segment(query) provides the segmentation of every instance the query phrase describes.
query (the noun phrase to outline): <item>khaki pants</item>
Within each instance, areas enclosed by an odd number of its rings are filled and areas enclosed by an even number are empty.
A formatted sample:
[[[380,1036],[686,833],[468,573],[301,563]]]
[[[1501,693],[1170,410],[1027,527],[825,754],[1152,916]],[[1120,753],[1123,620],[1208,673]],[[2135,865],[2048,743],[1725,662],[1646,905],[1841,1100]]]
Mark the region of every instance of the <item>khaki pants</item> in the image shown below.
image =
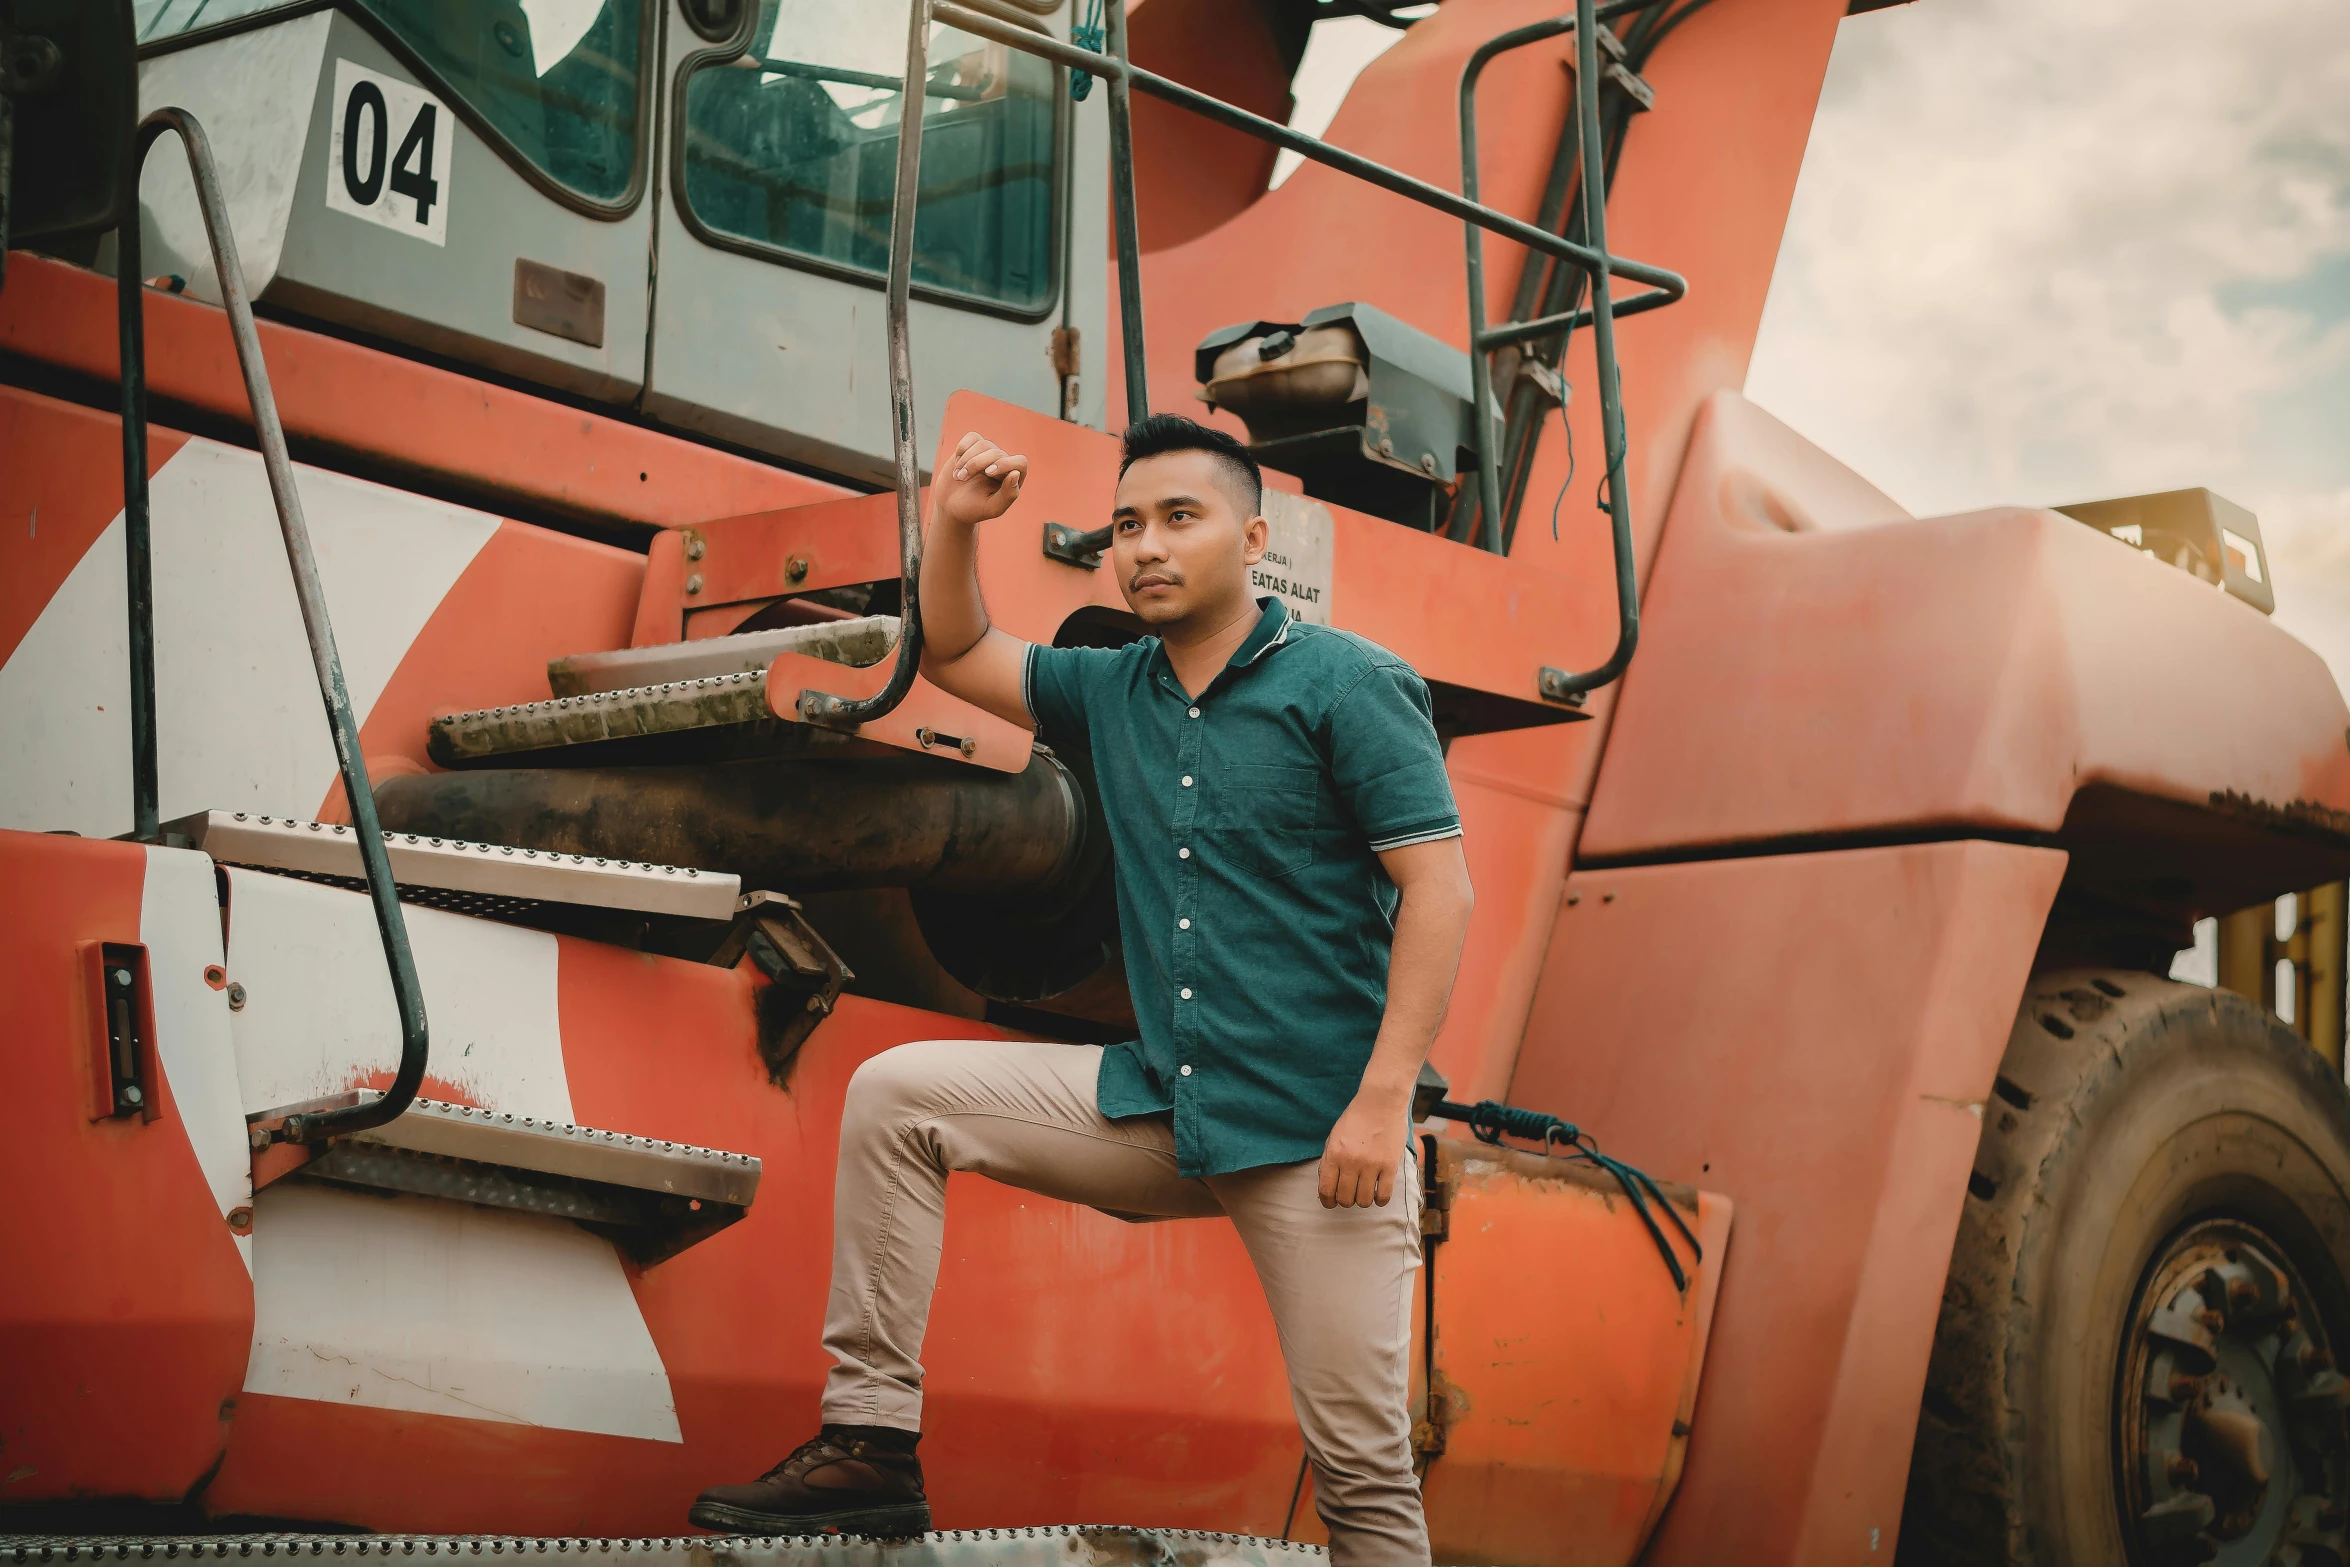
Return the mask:
[[[1426,1567],[1430,1554],[1409,1443],[1408,1373],[1413,1275],[1420,1263],[1419,1184],[1409,1145],[1393,1199],[1386,1207],[1323,1209],[1314,1161],[1196,1179],[1179,1178],[1168,1116],[1106,1120],[1096,1108],[1100,1047],[965,1040],[903,1044],[868,1061],[854,1075],[846,1097],[836,1189],[835,1252],[823,1344],[834,1360],[822,1401],[825,1421],[920,1429],[922,1369],[918,1359],[942,1251],[945,1183],[949,1171],[970,1171],[1042,1195],[1123,1215],[1171,1218],[1229,1215],[1252,1257],[1274,1318],[1335,1567]]]

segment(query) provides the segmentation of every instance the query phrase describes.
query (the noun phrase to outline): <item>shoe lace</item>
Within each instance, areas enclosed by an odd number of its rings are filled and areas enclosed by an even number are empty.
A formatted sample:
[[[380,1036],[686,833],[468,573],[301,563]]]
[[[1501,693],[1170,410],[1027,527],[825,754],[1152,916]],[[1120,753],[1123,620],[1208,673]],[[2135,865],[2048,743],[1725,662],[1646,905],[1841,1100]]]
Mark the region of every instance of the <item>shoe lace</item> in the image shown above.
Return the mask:
[[[803,1443],[761,1476],[762,1480],[775,1478],[793,1470],[795,1465],[810,1468],[818,1467],[818,1462],[851,1455],[836,1440],[821,1434]]]

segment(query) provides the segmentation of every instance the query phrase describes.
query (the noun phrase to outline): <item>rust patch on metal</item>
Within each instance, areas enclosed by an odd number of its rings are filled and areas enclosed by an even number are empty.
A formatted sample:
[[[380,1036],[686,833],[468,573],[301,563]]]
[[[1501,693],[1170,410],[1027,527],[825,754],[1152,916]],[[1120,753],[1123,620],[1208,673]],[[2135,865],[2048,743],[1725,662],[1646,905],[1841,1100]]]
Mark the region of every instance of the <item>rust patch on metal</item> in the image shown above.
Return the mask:
[[[2217,813],[2286,835],[2338,849],[2350,849],[2350,813],[2308,800],[2296,800],[2282,806],[2233,791],[2213,791],[2209,797],[2209,807]]]

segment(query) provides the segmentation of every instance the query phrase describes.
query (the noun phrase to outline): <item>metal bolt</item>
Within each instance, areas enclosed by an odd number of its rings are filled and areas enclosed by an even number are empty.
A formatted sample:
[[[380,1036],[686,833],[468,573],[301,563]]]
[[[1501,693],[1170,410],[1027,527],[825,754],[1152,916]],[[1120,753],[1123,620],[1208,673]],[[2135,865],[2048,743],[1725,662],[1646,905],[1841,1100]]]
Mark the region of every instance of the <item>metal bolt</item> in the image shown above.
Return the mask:
[[[135,1083],[124,1088],[122,1097],[125,1103],[134,1106],[143,1104],[143,1093]]]
[[[706,552],[706,546],[701,536],[688,532],[684,548],[685,558],[690,561],[700,561]]]
[[[690,595],[697,595],[702,591],[704,580],[703,575],[697,572],[690,575],[686,580],[685,591]]]
[[[124,988],[130,987],[133,981],[133,976],[127,968],[117,968],[112,971],[112,978],[115,985]]]
[[[246,1006],[247,992],[241,982],[230,982],[226,992],[229,1006],[232,1011],[240,1011]]]
[[[785,570],[787,578],[795,583],[805,579],[810,572],[811,564],[807,557],[797,555],[787,558]]]
[[[961,754],[967,759],[975,757],[978,744],[975,738],[967,737],[961,740],[960,745]]]
[[[2169,1398],[2174,1402],[2183,1404],[2190,1402],[2198,1396],[2201,1390],[2201,1379],[2184,1373],[2173,1373],[2169,1386]]]
[[[2192,1484],[2198,1477],[2198,1468],[2196,1462],[2182,1455],[2174,1455],[2167,1461],[2166,1476],[2173,1484],[2184,1485]]]

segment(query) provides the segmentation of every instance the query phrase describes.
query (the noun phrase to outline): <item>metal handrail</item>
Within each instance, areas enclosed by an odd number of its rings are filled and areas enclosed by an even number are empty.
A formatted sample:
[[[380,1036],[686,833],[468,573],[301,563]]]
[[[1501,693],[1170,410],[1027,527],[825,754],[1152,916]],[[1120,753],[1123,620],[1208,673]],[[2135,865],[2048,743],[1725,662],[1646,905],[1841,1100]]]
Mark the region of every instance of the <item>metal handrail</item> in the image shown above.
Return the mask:
[[[420,985],[332,632],[329,614],[208,138],[195,118],[179,108],[151,112],[138,126],[129,176],[134,193],[147,152],[165,132],[176,132],[185,147],[302,615],[390,975],[402,1031],[401,1060],[390,1090],[370,1102],[290,1117],[271,1135],[283,1141],[311,1142],[384,1124],[405,1112],[423,1082],[430,1040]],[[155,714],[152,566],[147,469],[147,430],[140,223],[142,206],[134,197],[117,232],[118,309],[125,494],[126,576],[128,580],[135,833],[142,842],[157,842],[160,836]]]
[[[1686,296],[1687,280],[1669,269],[1606,254],[1603,222],[1586,226],[1594,242],[1588,246],[1442,189],[1135,66],[1128,60],[1123,0],[1105,0],[1106,53],[1070,44],[954,0],[912,0],[902,94],[915,104],[927,81],[927,27],[933,20],[1107,81],[1123,357],[1129,419],[1147,415],[1149,398],[1141,297],[1130,109],[1133,88],[1463,221],[1576,266],[1593,278],[1592,306],[1559,318],[1495,328],[1515,341],[1589,319],[1597,329],[1604,431],[1610,456],[1609,490],[1616,527],[1620,632],[1616,652],[1597,671],[1572,675],[1545,669],[1541,694],[1568,701],[1621,673],[1637,636],[1637,606],[1622,463],[1622,424],[1612,317],[1660,307]],[[922,542],[907,308],[920,154],[921,116],[908,136],[901,121],[892,212],[887,319],[905,625],[895,666],[884,690],[863,701],[803,690],[797,712],[811,722],[845,729],[893,711],[910,688],[921,656],[918,587]],[[1580,37],[1576,105],[1589,124],[1596,126],[1595,0],[1577,0],[1577,16],[1519,30],[1528,42],[1572,30]],[[1492,518],[1498,484],[1487,424],[1492,400],[1488,374],[1478,409],[1481,495]],[[1607,282],[1613,275],[1650,285],[1617,312]],[[1471,356],[1474,367],[1488,350],[1479,286]],[[1611,0],[1608,15],[1643,8],[1656,0]],[[1481,252],[1472,240],[1476,282],[1481,283]]]
[[[1463,193],[1474,200],[1479,186],[1475,91],[1486,65],[1500,54],[1571,32],[1577,49],[1573,109],[1579,118],[1580,185],[1587,233],[1598,263],[1584,267],[1592,288],[1589,306],[1525,321],[1487,326],[1482,237],[1478,224],[1465,224],[1471,374],[1477,444],[1478,494],[1485,548],[1505,554],[1498,454],[1492,434],[1497,414],[1489,358],[1493,351],[1590,324],[1594,332],[1619,629],[1614,650],[1606,661],[1590,672],[1543,671],[1543,695],[1571,702],[1617,678],[1627,666],[1639,639],[1637,567],[1624,474],[1625,440],[1613,320],[1681,298],[1652,291],[1614,308],[1609,287],[1610,270],[1635,275],[1606,254],[1604,154],[1598,134],[1599,16],[1645,7],[1652,0],[1622,0],[1603,8],[1591,0],[1576,0],[1576,14],[1525,26],[1496,36],[1471,53],[1458,88]]]

